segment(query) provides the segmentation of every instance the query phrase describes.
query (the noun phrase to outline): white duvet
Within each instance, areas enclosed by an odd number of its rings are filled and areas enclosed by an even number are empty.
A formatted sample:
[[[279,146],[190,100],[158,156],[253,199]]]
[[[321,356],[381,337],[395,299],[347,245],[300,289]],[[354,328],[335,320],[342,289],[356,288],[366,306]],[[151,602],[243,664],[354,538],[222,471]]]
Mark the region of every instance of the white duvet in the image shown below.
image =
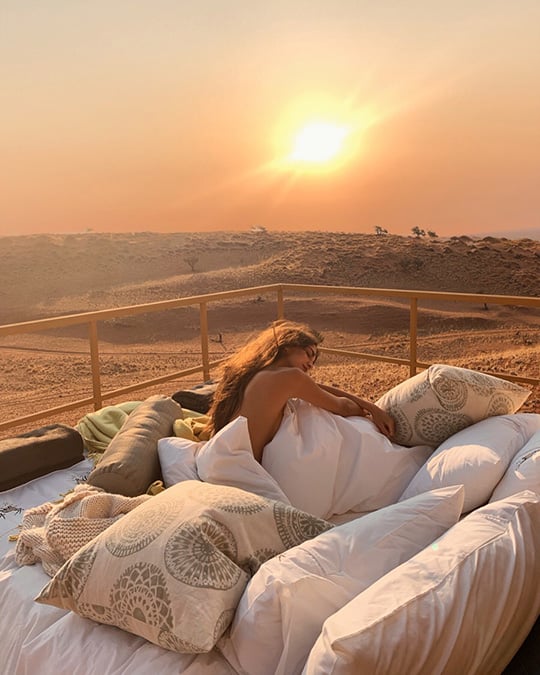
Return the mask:
[[[343,417],[328,412],[299,399],[289,400],[281,426],[272,441],[263,450],[262,467],[253,457],[245,417],[239,417],[232,421],[204,445],[196,444],[196,470],[202,481],[232,485],[272,498],[289,501],[293,506],[319,517],[328,519],[349,512],[368,512],[394,503],[433,450],[429,446],[404,447],[393,443],[380,433],[370,420],[360,417]]]
[[[294,399],[289,402],[281,425],[275,437],[264,449],[262,465],[276,481],[294,506],[320,517],[327,517],[348,512],[368,512],[394,503],[433,450],[427,446],[405,447],[393,443],[377,430],[373,422],[363,417],[345,417],[327,412],[299,399]]]

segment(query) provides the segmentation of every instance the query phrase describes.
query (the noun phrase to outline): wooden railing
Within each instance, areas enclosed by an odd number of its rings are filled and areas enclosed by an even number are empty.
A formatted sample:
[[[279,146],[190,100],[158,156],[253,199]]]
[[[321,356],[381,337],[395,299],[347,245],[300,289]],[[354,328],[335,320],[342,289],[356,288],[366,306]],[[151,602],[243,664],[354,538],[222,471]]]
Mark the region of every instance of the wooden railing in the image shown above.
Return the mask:
[[[285,318],[285,297],[287,293],[293,295],[308,293],[316,297],[324,296],[393,298],[409,302],[409,359],[325,347],[320,350],[330,354],[409,366],[410,376],[432,364],[419,361],[417,357],[418,325],[418,307],[420,301],[443,301],[457,303],[488,303],[492,305],[504,305],[540,308],[540,298],[532,297],[371,288],[307,285],[283,283],[207,294],[156,302],[62,316],[0,326],[0,337],[32,333],[70,326],[86,324],[88,330],[89,350],[91,365],[92,396],[77,400],[0,423],[0,430],[14,427],[62,412],[90,405],[96,410],[103,406],[104,401],[138,390],[198,373],[202,374],[201,380],[208,380],[212,371],[223,359],[210,361],[207,308],[209,303],[262,294],[276,294],[276,319]],[[103,393],[101,383],[98,329],[98,322],[123,317],[175,309],[189,306],[199,306],[201,365],[185,369],[109,391]],[[540,384],[539,378],[524,377],[501,373],[491,373],[510,380],[536,385]]]

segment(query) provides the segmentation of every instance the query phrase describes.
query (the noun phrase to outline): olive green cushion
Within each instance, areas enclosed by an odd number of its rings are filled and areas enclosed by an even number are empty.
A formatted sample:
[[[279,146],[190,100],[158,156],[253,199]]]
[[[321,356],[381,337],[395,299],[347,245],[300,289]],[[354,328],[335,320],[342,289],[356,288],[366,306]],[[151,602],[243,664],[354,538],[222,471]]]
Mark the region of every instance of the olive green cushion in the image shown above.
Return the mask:
[[[122,427],[112,440],[98,463],[88,478],[89,483],[108,492],[132,497],[145,493],[152,482],[162,479],[157,448],[158,439],[173,435],[173,425],[175,420],[182,417],[182,407],[169,397],[157,395],[145,400],[131,413]]]
[[[7,490],[54,471],[71,466],[84,459],[83,451],[84,449],[82,437],[76,429],[62,424],[52,424],[9,438],[0,440],[0,491]]]

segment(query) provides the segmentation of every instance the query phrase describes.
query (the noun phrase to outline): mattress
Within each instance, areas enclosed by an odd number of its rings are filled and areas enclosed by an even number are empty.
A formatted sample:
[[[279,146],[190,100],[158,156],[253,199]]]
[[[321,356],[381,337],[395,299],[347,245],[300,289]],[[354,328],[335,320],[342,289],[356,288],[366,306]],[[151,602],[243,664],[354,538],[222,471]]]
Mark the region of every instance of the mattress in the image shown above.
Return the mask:
[[[14,675],[57,672],[118,674],[185,673],[189,675],[284,675],[326,673],[403,673],[429,675],[436,673],[502,673],[537,620],[540,608],[540,497],[532,488],[535,478],[520,486],[525,463],[535,459],[540,445],[540,414],[504,416],[462,432],[448,449],[459,459],[454,467],[445,454],[446,485],[442,473],[430,473],[430,464],[438,458],[436,450],[419,469],[400,499],[395,495],[369,512],[334,514],[335,527],[266,561],[248,581],[230,627],[207,653],[180,653],[157,645],[118,627],[102,624],[65,609],[34,602],[50,579],[39,564],[19,566],[15,559],[15,541],[24,510],[58,499],[87,480],[93,466],[89,459],[0,493],[0,657],[5,672]],[[486,467],[490,462],[498,467],[491,475]],[[459,463],[465,447],[468,461]],[[287,497],[296,498],[291,487]]]

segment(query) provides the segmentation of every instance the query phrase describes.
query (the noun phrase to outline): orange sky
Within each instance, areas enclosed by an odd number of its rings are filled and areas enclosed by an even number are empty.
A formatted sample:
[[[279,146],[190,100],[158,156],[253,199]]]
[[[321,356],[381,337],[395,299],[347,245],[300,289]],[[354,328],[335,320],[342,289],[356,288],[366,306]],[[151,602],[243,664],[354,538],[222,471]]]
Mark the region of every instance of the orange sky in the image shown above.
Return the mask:
[[[53,0],[3,0],[0,7],[0,234],[49,232],[247,229],[256,223],[275,230],[300,229],[371,231],[377,224],[395,233],[408,233],[415,224],[443,235],[485,233],[540,228],[540,3],[536,0],[478,0],[383,2],[355,0],[199,0],[193,4],[169,0]],[[292,151],[295,134],[313,118],[348,126],[342,160],[307,171],[283,165],[283,158]]]

